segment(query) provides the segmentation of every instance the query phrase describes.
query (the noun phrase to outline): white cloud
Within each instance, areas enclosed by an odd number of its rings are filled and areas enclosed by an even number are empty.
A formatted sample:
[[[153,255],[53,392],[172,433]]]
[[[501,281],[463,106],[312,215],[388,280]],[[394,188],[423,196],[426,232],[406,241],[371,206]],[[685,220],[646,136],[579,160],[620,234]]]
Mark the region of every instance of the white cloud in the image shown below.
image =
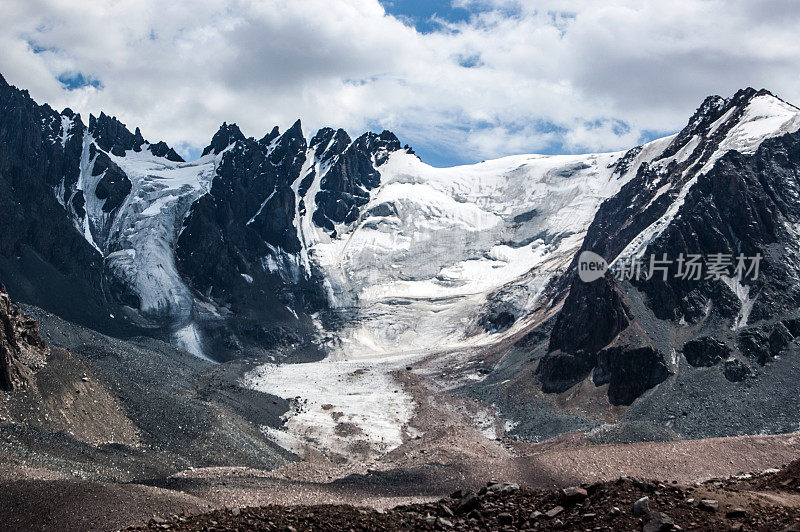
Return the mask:
[[[679,129],[707,94],[729,95],[742,86],[768,87],[789,101],[800,102],[800,40],[800,3],[790,0],[677,0],[669,2],[562,0],[460,0],[457,4],[476,9],[470,21],[453,24],[442,21],[441,31],[422,34],[395,17],[388,16],[376,0],[241,0],[168,3],[152,0],[67,2],[52,0],[12,0],[4,3],[4,23],[0,31],[0,70],[10,82],[30,90],[35,99],[86,113],[104,110],[132,126],[139,125],[148,139],[162,139],[177,146],[203,147],[222,121],[237,122],[247,135],[260,136],[277,124],[284,128],[301,116],[307,134],[324,125],[341,126],[356,135],[368,128],[388,127],[432,159],[476,160],[525,151],[618,149],[637,143],[643,131]],[[102,87],[66,91],[55,77],[65,72],[80,73],[102,81]]]

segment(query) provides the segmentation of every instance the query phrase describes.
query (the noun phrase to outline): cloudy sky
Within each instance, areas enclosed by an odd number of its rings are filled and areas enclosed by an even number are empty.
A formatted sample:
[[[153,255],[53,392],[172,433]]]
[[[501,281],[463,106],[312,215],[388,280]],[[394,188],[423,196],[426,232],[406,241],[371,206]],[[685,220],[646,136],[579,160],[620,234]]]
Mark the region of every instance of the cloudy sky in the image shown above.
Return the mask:
[[[148,140],[163,139],[190,157],[203,147],[223,121],[238,123],[246,135],[260,137],[277,123],[283,130],[300,116],[307,136],[323,125],[346,128],[353,136],[367,130],[391,129],[431,164],[448,165],[525,152],[560,153],[623,149],[679,129],[707,94],[729,95],[744,86],[766,87],[790,102],[800,103],[800,0],[251,0],[195,0],[177,3],[158,0],[4,0],[0,39],[0,71],[10,83],[29,89],[34,98],[60,109],[66,106],[85,114],[106,111],[131,126],[139,125]]]

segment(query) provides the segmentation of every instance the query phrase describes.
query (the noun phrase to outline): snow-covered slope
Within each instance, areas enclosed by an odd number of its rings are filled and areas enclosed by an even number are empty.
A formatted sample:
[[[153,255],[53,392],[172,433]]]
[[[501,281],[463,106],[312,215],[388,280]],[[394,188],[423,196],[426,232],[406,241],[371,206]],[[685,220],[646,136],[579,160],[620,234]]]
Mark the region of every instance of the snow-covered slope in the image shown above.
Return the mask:
[[[310,240],[309,254],[329,282],[332,307],[355,309],[355,319],[336,335],[341,344],[336,353],[348,357],[435,349],[488,340],[489,332],[478,325],[489,295],[507,284],[519,284],[508,310],[517,318],[523,317],[551,276],[569,264],[601,202],[616,193],[652,151],[647,148],[625,172],[617,172],[616,165],[625,152],[571,156],[515,156],[468,166],[435,169],[404,151],[393,152],[381,167],[381,185],[371,191],[369,202],[362,207],[362,216],[349,227],[341,227],[333,240],[315,230]],[[310,223],[300,223],[305,231]]]
[[[133,182],[132,190],[115,221],[106,244],[106,265],[113,274],[128,280],[131,288],[140,299],[140,310],[146,316],[171,323],[175,344],[198,356],[204,356],[195,325],[192,321],[193,296],[176,269],[173,248],[184,218],[193,202],[208,190],[215,171],[215,156],[208,155],[189,163],[173,162],[153,155],[147,150],[137,153],[129,150],[124,157],[111,156]]]
[[[636,236],[614,260],[615,262],[642,254],[650,242],[664,231],[683,204],[686,196],[700,175],[707,173],[722,156],[733,150],[746,155],[753,154],[764,140],[800,130],[800,110],[770,94],[758,94],[741,106],[732,105],[705,130],[696,131],[680,150],[670,157],[660,159],[654,167],[659,174],[659,183],[653,182],[650,186],[660,185],[655,195],[649,200],[651,204],[668,191],[674,191],[680,185],[677,194],[665,213]],[[688,162],[693,156],[696,160],[682,170],[681,179],[665,182],[671,164]],[[722,139],[715,143],[709,142],[725,125],[727,130]],[[722,109],[728,102],[720,99],[715,101]],[[704,154],[703,146],[711,147]]]
[[[372,190],[355,223],[337,225],[334,236],[313,224],[314,196],[327,169],[312,147],[302,174],[315,177],[304,200],[305,214],[298,210],[302,255],[308,267],[320,271],[327,285],[332,312],[341,313],[343,325],[334,332],[320,331],[327,336],[327,360],[310,364],[266,365],[250,373],[243,382],[246,386],[295,401],[293,410],[286,416],[286,430],[265,429],[274,440],[303,456],[309,447],[337,459],[362,460],[391,450],[401,444],[414,408],[412,397],[395,383],[390,373],[429,353],[495,341],[519,327],[545,285],[568,266],[602,200],[614,195],[646,159],[655,156],[668,140],[648,144],[621,170],[616,166],[625,153],[567,156],[524,155],[453,168],[433,168],[403,150],[393,152],[380,167],[381,184]],[[500,304],[516,323],[502,323],[499,332],[481,321],[488,307]]]

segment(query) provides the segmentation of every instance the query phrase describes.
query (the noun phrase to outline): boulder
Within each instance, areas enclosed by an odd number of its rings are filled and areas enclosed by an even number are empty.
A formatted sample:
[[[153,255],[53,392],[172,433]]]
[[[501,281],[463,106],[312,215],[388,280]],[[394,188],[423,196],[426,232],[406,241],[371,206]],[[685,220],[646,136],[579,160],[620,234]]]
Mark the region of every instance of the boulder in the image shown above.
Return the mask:
[[[719,507],[719,504],[717,500],[709,499],[701,499],[698,505],[699,508],[712,513],[717,511]]]
[[[641,517],[649,515],[650,511],[649,506],[649,497],[642,497],[634,503],[633,508],[633,512],[634,516]]]
[[[695,339],[685,343],[682,350],[685,358],[689,364],[695,367],[708,367],[713,366],[730,356],[730,350],[726,344],[712,337],[705,337]]]
[[[505,526],[511,526],[514,522],[514,518],[509,512],[504,512],[497,515],[498,525]]]
[[[769,343],[770,353],[774,356],[776,356],[791,343],[794,337],[788,329],[782,322],[778,322],[771,331],[769,337]]]
[[[564,504],[570,505],[583,502],[588,496],[587,490],[579,487],[568,487],[560,491],[559,495],[560,501]]]
[[[667,514],[660,512],[651,512],[648,519],[643,528],[643,532],[666,532],[674,529],[674,522]]]
[[[726,512],[726,518],[733,519],[747,517],[747,509],[740,507],[735,507]]]
[[[741,361],[737,359],[726,360],[724,364],[723,374],[728,381],[733,382],[742,382],[751,372],[749,367]]]

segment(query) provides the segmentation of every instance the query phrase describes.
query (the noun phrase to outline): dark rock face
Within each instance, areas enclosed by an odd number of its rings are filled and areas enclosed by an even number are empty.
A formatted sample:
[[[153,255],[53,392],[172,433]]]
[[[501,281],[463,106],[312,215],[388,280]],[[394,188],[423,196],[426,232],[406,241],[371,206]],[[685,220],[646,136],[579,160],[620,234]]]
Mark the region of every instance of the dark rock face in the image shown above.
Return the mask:
[[[660,169],[651,164],[643,164],[632,179],[624,185],[618,194],[603,203],[591,225],[581,250],[591,250],[609,260],[615,257],[643,230],[662,216],[673,202],[681,189],[713,154],[730,129],[736,125],[744,112],[747,104],[751,99],[763,93],[752,89],[738,91],[720,110],[714,102],[720,97],[709,97],[694,114],[687,125],[675,138],[656,161],[665,158],[687,146],[693,136],[701,136],[701,140],[686,160],[679,163],[674,161]],[[638,147],[629,151],[617,164],[616,172],[620,173],[628,169],[632,160],[642,148]],[[729,111],[731,116],[711,134],[711,127],[718,118]],[[657,188],[668,185],[667,191],[658,196]]]
[[[793,328],[797,320],[791,319],[777,322],[771,325],[752,327],[742,330],[738,337],[738,347],[744,355],[762,366],[767,364],[770,360],[777,356],[794,341],[795,335],[790,331],[789,326]]]
[[[223,123],[219,130],[215,134],[212,138],[211,144],[205,148],[202,154],[204,156],[210,153],[219,154],[226,148],[235,142],[245,140],[244,136],[236,124],[227,125],[227,123]]]
[[[717,254],[763,256],[758,279],[744,277],[741,288],[754,300],[749,316],[731,286],[719,279],[678,279],[676,263],[671,264],[665,281],[659,275],[650,280],[622,281],[641,293],[650,313],[676,327],[681,319],[717,335],[717,320],[728,324],[722,331],[741,327],[743,321],[755,322],[791,313],[800,303],[795,237],[789,228],[800,222],[800,171],[800,134],[794,133],[764,141],[754,155],[746,156],[732,150],[723,156],[708,173],[699,176],[670,224],[647,247],[643,256],[670,257]],[[677,158],[665,165],[644,164],[620,192],[602,205],[588,231],[581,250],[591,250],[609,260],[615,259],[635,236],[663,216],[680,191],[697,174],[730,129],[737,123],[750,99],[768,93],[747,88],[727,101],[715,96],[706,100],[687,125],[655,162],[673,156],[695,138],[701,138],[689,156],[679,163]],[[617,288],[620,283],[608,273],[604,279],[585,284],[573,274],[567,275],[569,291],[550,338],[550,352],[540,364],[538,373],[546,389],[563,389],[564,384],[580,381],[602,363],[599,354],[610,345],[616,362],[600,371],[601,381],[615,381],[613,374],[624,369],[618,363],[628,357],[642,361],[649,356],[656,367],[652,376],[628,371],[625,378],[641,381],[627,385],[631,393],[618,395],[617,400],[627,400],[663,379],[664,355],[646,354],[636,344],[628,354],[620,352],[615,337],[635,325],[651,335],[651,326],[627,307]],[[743,331],[737,343],[743,354],[763,365],[795,337],[784,324],[775,332]],[[694,366],[711,366],[735,353],[709,338],[674,346]],[[621,159],[617,166],[629,165],[636,151]],[[728,116],[715,130],[710,126],[724,115]],[[656,197],[656,190],[665,186],[667,192]],[[727,373],[735,377],[740,371],[732,367]]]
[[[714,338],[708,337],[704,337],[689,341],[683,347],[683,354],[689,364],[695,367],[710,367],[729,357],[730,353],[730,349],[722,342]]]
[[[794,281],[793,251],[780,243],[797,239],[786,228],[800,219],[800,205],[794,200],[800,187],[800,177],[796,171],[800,162],[800,135],[793,134],[765,141],[753,156],[744,156],[736,152],[730,152],[718,161],[714,168],[700,179],[687,196],[682,212],[648,250],[657,256],[666,253],[670,256],[697,253],[707,256],[716,253],[753,257],[758,254],[763,255],[758,280],[745,280],[751,294],[758,294],[749,321],[758,321],[793,310],[800,301],[800,289]],[[728,318],[735,318],[740,306],[733,294],[723,283],[709,281],[674,280],[674,268],[667,283],[661,281],[641,283],[641,287],[653,302],[652,308],[663,319],[677,319],[682,315],[691,324],[704,318],[706,304],[711,301],[719,314]]]
[[[300,342],[303,334],[314,336],[309,314],[327,307],[327,302],[320,274],[301,261],[302,244],[300,238],[297,215],[305,215],[308,191],[320,172],[324,174],[314,197],[315,210],[311,215],[313,223],[333,233],[336,223],[352,223],[359,217],[359,210],[369,199],[369,191],[380,184],[380,176],[377,167],[384,163],[390,152],[401,148],[392,133],[366,134],[353,141],[343,130],[321,129],[307,146],[299,120],[282,135],[276,127],[259,141],[245,137],[236,125],[223,124],[203,153],[223,154],[209,194],[195,202],[179,236],[176,253],[179,270],[196,292],[232,310],[237,319],[211,335],[218,338],[217,347],[231,355],[244,343],[266,346]],[[307,160],[308,153],[313,153],[313,160]]]
[[[103,298],[100,284],[102,259],[76,229],[59,200],[65,203],[79,213],[83,213],[84,196],[70,194],[78,180],[85,127],[78,116],[67,109],[61,115],[46,105],[38,106],[27,93],[9,85],[0,76],[0,235],[0,274],[11,291],[24,296],[25,300],[53,310],[66,311],[66,305],[62,301],[64,294],[58,289],[79,293],[85,309],[101,307]],[[52,282],[60,276],[64,280],[55,286],[39,282],[36,266],[44,263],[54,271],[46,277]],[[90,318],[78,309],[72,314],[64,313],[74,319]],[[62,131],[64,118],[70,126],[67,132]],[[64,189],[64,195],[58,197],[56,191]]]
[[[95,158],[92,173],[93,176],[103,175],[96,187],[94,193],[100,199],[106,200],[102,208],[103,212],[109,213],[114,212],[120,207],[130,192],[132,187],[132,183],[127,176],[118,165],[111,160],[107,154],[99,152]]]
[[[603,380],[607,379],[609,386],[608,393],[609,401],[615,405],[629,405],[644,392],[666,380],[670,373],[662,354],[651,346],[641,347],[617,346],[601,351],[598,357],[598,372],[606,376]],[[597,385],[603,381],[595,381]]]
[[[31,358],[31,351],[40,358],[43,359],[48,350],[47,344],[40,338],[37,322],[28,316],[22,314],[16,305],[12,303],[4,286],[0,283],[0,390],[11,391],[17,388],[26,386],[30,375],[30,368],[24,364],[24,360]]]
[[[126,151],[131,150],[139,153],[146,142],[137,126],[132,134],[126,126],[115,117],[110,117],[101,112],[97,118],[90,114],[89,125],[89,131],[92,135],[97,146],[104,151],[123,158]],[[161,141],[148,147],[153,155],[177,162],[183,162],[182,158],[164,142]]]
[[[773,356],[777,356],[779,354],[793,341],[794,337],[787,327],[779,321],[772,330],[769,337],[769,343],[770,351]]]
[[[541,360],[537,369],[537,374],[541,377],[543,391],[547,393],[562,393],[586,378],[591,372],[596,362],[596,357],[588,356],[582,352],[571,354],[559,352],[549,354]]]
[[[756,361],[761,365],[765,365],[772,356],[770,349],[768,335],[762,330],[756,328],[744,331],[739,335],[738,342],[738,346],[742,353],[751,359]]]
[[[343,153],[350,144],[351,139],[347,133],[342,129],[336,130],[326,127],[319,130],[311,139],[309,146],[316,149],[320,162],[324,163],[328,163],[335,157]]]
[[[628,326],[631,320],[630,311],[624,303],[623,298],[611,275],[607,275],[591,283],[578,282],[573,284],[569,297],[577,308],[570,307],[568,310],[585,319],[581,324],[574,324],[562,319],[557,320],[550,341],[550,351],[560,350],[571,353],[582,352],[595,353],[608,344],[623,330]]]
[[[298,179],[305,160],[306,144],[299,121],[281,136],[275,130],[262,140],[245,139],[236,125],[224,124],[205,152],[218,154],[229,148],[220,161],[210,192],[196,201],[184,223],[176,248],[178,269],[197,292],[232,310],[236,318],[227,323],[228,330],[219,329],[209,335],[216,340],[216,350],[234,357],[242,342],[268,347],[284,343],[298,343],[303,330],[312,331],[310,321],[302,313],[324,307],[324,298],[318,284],[300,264],[296,256],[301,250],[295,218],[295,195],[291,185]]]
[[[204,292],[212,285],[224,290],[227,286],[230,271],[253,275],[255,268],[251,265],[277,248],[290,253],[298,253],[300,249],[294,217],[295,197],[290,185],[297,179],[304,160],[305,141],[298,123],[283,134],[274,149],[270,150],[252,139],[244,139],[236,126],[223,125],[209,147],[217,154],[229,146],[221,146],[222,139],[232,139],[233,147],[222,157],[209,194],[197,200],[186,220],[178,242],[177,253],[179,263],[188,277],[192,278],[197,289]],[[221,255],[215,245],[228,247]]]
[[[98,118],[90,114],[89,127],[89,131],[93,136],[98,147],[107,152],[119,156],[124,156],[126,150],[141,151],[141,145],[145,142],[138,128],[137,127],[135,133],[131,133],[126,126],[114,117],[110,117],[101,112]]]
[[[158,142],[158,143],[150,145],[149,148],[152,154],[158,157],[163,157],[171,161],[178,162],[184,162],[184,159],[163,141]],[[137,128],[137,134],[140,129]]]
[[[336,157],[332,167],[321,180],[320,190],[315,197],[317,208],[313,215],[313,220],[316,225],[332,232],[337,224],[343,223],[348,224],[357,220],[362,206],[369,202],[369,191],[380,185],[380,174],[377,169],[387,160],[389,153],[401,149],[400,143],[393,133],[385,131],[380,134],[368,133],[358,138]],[[326,145],[327,149],[323,152],[321,160],[333,159],[333,153],[347,143],[346,133],[341,130],[335,133],[330,130],[322,130],[312,140],[312,144]]]
[[[506,310],[502,310],[498,312],[486,315],[481,317],[478,324],[483,327],[485,331],[492,333],[501,332],[509,329],[516,320],[515,316],[510,312]]]
[[[580,308],[571,311],[583,317],[584,321],[580,327],[567,326],[568,322],[559,317],[550,338],[550,353],[540,364],[537,371],[546,392],[556,391],[561,392],[585,379],[597,364],[599,352],[627,328],[631,320],[631,313],[613,279],[608,275],[591,283],[574,284],[572,288]],[[620,355],[616,354],[612,357],[617,360]],[[602,380],[610,380],[610,374]]]

